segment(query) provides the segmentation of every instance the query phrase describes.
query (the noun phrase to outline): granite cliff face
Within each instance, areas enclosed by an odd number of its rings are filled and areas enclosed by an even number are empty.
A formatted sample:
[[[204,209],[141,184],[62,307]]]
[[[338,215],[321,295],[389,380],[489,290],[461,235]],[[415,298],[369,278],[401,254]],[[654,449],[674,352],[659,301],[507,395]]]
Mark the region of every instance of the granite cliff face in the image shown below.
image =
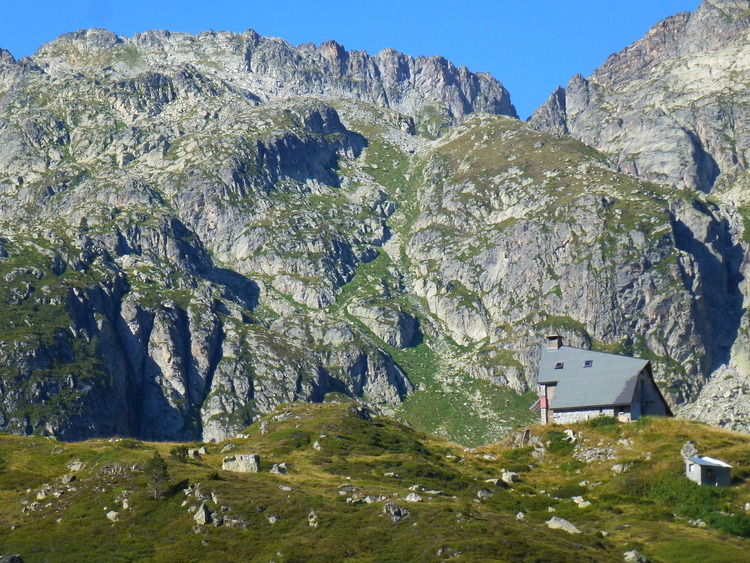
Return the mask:
[[[516,421],[528,420],[529,397],[514,396],[534,389],[538,342],[547,331],[561,332],[570,343],[648,356],[671,402],[691,401],[718,366],[738,365],[745,336],[743,215],[740,208],[705,194],[708,156],[719,166],[711,188],[716,194],[725,172],[721,153],[704,148],[684,189],[639,167],[626,166],[601,132],[618,120],[597,105],[618,75],[657,76],[643,68],[697,58],[684,34],[706,35],[702,53],[740,49],[743,15],[709,38],[704,31],[715,7],[673,19],[645,45],[612,58],[598,80],[577,78],[534,115],[536,132],[516,119],[507,91],[495,80],[437,58],[410,58],[389,49],[375,56],[345,50],[336,43],[297,46],[255,34],[149,32],[126,39],[99,29],[64,35],[22,61],[0,52],[0,305],[7,325],[0,327],[0,427],[19,433],[42,432],[69,439],[118,434],[154,439],[222,439],[241,430],[255,417],[291,400],[324,401],[344,394],[466,443],[497,439]],[[743,179],[742,96],[738,89],[732,115],[737,121],[735,177]],[[646,127],[663,125],[633,109],[632,119]],[[708,121],[695,139],[719,138]],[[681,139],[663,150],[682,158]]]
[[[297,47],[252,33],[191,36],[158,31],[123,39],[101,29],[68,34],[41,48],[34,58],[17,61],[3,50],[0,80],[0,156],[5,304],[12,319],[4,337],[1,426],[16,432],[47,432],[68,439],[123,433],[153,439],[219,439],[243,429],[256,415],[293,400],[318,401],[333,392],[360,397],[374,405],[392,409],[413,389],[413,384],[382,345],[404,348],[420,340],[417,319],[394,303],[377,304],[371,299],[336,302],[343,286],[352,280],[360,264],[372,261],[391,234],[386,220],[397,206],[386,190],[361,170],[369,140],[343,125],[338,111],[326,99],[352,99],[348,114],[409,146],[419,144],[412,134],[434,135],[476,110],[515,115],[506,90],[490,76],[473,74],[440,58],[413,59],[389,50],[376,56],[346,51],[334,42]]]

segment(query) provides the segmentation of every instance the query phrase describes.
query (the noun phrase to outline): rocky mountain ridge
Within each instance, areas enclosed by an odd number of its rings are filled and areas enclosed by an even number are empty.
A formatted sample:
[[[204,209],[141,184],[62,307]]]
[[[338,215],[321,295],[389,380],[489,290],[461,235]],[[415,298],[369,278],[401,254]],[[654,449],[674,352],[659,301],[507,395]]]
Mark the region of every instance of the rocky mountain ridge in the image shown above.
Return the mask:
[[[297,46],[255,34],[146,32],[127,39],[100,29],[63,35],[26,60],[0,53],[0,291],[0,308],[8,322],[0,331],[0,427],[17,433],[47,433],[66,439],[117,434],[160,440],[221,440],[238,432],[261,414],[291,400],[322,401],[346,395],[462,442],[480,443],[501,437],[517,422],[528,420],[540,339],[547,331],[561,332],[571,344],[649,357],[669,400],[676,406],[694,400],[717,367],[730,365],[742,379],[741,351],[746,348],[744,214],[713,195],[740,189],[745,163],[739,156],[731,174],[723,168],[710,195],[699,189],[707,174],[702,152],[680,190],[643,164],[628,168],[584,119],[597,119],[604,130],[618,120],[593,103],[577,114],[575,88],[557,92],[530,122],[541,134],[517,120],[507,92],[498,81],[437,58],[410,58],[389,49],[375,56],[345,50],[336,43]],[[678,16],[648,39],[649,49],[636,46],[607,64],[637,76],[657,76],[641,67],[689,64],[667,38],[714,25],[722,29],[701,52],[742,52],[744,16],[717,24],[714,1],[691,16]],[[720,87],[736,93],[735,120],[745,119],[738,75]],[[749,430],[729,409],[723,425]],[[634,111],[632,119],[644,124],[666,123]],[[738,156],[746,145],[739,125],[734,143]],[[701,139],[721,137],[707,120]],[[679,138],[668,154],[682,155]]]

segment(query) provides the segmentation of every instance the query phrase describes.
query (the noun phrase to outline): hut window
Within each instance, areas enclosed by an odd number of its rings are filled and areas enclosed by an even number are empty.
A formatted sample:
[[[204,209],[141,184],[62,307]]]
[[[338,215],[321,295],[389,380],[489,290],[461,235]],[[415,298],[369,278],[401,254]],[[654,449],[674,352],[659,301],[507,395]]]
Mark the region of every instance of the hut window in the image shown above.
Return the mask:
[[[555,365],[555,369],[563,369],[564,363],[565,362],[557,362]]]
[[[585,360],[584,364],[584,368],[588,368],[592,367],[593,363],[593,360]]]

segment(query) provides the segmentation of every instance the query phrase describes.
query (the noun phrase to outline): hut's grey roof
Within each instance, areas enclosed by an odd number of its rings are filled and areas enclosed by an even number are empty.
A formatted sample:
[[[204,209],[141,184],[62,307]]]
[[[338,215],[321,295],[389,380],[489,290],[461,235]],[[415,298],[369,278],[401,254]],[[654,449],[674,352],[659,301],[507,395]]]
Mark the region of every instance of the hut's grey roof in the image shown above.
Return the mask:
[[[717,467],[731,468],[732,466],[720,460],[705,456],[692,456],[687,459],[693,462],[702,466]]]
[[[626,405],[631,403],[639,373],[648,365],[648,360],[633,358],[563,346],[551,351],[544,346],[542,352],[538,380],[542,384],[550,384],[557,383],[555,394],[550,405],[552,409],[570,409],[580,407],[599,407],[613,405]]]

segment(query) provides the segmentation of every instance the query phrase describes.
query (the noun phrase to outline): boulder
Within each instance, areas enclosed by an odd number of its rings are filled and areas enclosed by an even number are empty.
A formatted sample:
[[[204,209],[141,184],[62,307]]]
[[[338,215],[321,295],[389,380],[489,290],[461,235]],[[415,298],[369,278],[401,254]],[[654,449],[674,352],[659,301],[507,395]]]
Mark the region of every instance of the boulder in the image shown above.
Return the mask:
[[[682,458],[685,459],[698,455],[698,451],[696,443],[693,441],[687,441],[683,446],[680,451]]]
[[[551,529],[560,529],[565,531],[571,534],[575,534],[582,533],[579,529],[575,527],[572,523],[560,517],[554,516],[550,520],[546,521],[547,526]]]
[[[270,473],[279,475],[283,475],[287,474],[287,469],[285,461],[284,463],[274,464],[270,471]]]
[[[624,561],[627,563],[648,563],[648,559],[642,554],[636,550],[631,550],[624,553]]]
[[[348,495],[357,491],[357,488],[352,485],[348,484],[343,485],[338,488],[339,495],[345,496],[343,495]]]
[[[76,459],[71,461],[67,464],[68,469],[72,472],[76,472],[82,470],[85,466],[84,461],[83,463],[80,459]]]
[[[206,525],[212,522],[212,513],[204,502],[198,508],[194,516],[194,521],[199,525]]]
[[[225,457],[222,463],[222,469],[228,471],[257,473],[260,469],[260,456],[256,454],[236,454],[234,455]]]
[[[477,491],[477,496],[479,499],[486,500],[492,497],[494,493],[492,491],[483,488]]]
[[[383,513],[391,518],[393,522],[398,522],[408,517],[410,513],[407,509],[400,507],[393,503],[386,503],[383,508]]]
[[[515,472],[503,471],[501,477],[502,481],[507,484],[511,484],[515,482],[519,481],[519,474]]]

